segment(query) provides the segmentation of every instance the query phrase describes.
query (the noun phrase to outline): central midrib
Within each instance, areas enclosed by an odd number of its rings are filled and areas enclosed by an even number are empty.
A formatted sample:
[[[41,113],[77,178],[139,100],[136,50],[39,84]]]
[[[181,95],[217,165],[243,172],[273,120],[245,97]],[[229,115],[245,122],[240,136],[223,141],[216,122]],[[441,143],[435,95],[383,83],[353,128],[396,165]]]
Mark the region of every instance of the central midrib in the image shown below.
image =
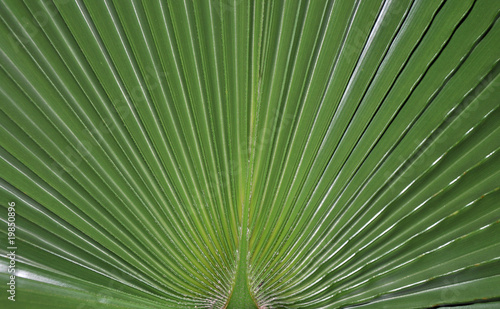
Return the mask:
[[[227,308],[252,309],[257,308],[257,307],[251,295],[248,282],[247,267],[247,262],[248,242],[247,238],[248,216],[248,200],[243,207],[242,229],[241,231],[239,249],[237,271],[235,278],[235,281],[233,289]]]

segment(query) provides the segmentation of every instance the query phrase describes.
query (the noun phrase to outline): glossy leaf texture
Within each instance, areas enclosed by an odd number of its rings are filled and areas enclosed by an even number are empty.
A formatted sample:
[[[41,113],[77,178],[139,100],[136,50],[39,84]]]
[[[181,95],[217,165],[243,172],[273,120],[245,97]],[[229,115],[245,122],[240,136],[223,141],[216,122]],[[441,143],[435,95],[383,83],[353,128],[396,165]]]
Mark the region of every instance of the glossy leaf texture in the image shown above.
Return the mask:
[[[0,167],[2,308],[424,308],[432,306],[470,306],[484,309],[500,305],[500,284],[500,1],[492,0],[327,0],[323,1],[177,0],[56,0],[52,1],[4,0],[0,2]],[[9,301],[5,283],[9,282],[7,211],[10,202],[16,203],[16,302]]]

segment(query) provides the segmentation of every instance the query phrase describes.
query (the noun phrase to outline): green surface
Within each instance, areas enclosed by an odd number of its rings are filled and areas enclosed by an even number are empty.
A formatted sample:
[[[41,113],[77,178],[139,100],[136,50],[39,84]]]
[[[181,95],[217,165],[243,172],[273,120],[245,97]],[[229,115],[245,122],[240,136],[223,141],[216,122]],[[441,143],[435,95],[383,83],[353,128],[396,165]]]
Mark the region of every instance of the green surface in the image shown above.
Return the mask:
[[[311,1],[187,0],[0,0],[0,255],[0,308],[424,308],[436,306],[455,308],[498,308],[500,282],[500,1],[494,0],[337,0]],[[16,202],[16,302],[8,300],[8,205]]]

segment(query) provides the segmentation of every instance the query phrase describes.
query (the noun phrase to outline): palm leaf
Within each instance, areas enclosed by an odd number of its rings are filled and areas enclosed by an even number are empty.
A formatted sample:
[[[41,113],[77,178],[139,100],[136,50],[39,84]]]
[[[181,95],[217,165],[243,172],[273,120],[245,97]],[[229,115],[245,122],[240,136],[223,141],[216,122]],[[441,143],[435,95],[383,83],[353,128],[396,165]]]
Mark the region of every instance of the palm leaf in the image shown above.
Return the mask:
[[[0,141],[2,256],[15,251],[15,273],[10,258],[1,260],[2,308],[312,308],[418,308],[436,306],[477,304],[474,309],[500,305],[500,206],[500,126],[500,64],[500,2],[492,0],[436,1],[248,1],[74,0],[35,1],[3,0],[0,4],[0,78],[1,82]],[[15,241],[9,245],[8,210],[15,203]],[[15,303],[6,289],[13,273],[15,277]]]

